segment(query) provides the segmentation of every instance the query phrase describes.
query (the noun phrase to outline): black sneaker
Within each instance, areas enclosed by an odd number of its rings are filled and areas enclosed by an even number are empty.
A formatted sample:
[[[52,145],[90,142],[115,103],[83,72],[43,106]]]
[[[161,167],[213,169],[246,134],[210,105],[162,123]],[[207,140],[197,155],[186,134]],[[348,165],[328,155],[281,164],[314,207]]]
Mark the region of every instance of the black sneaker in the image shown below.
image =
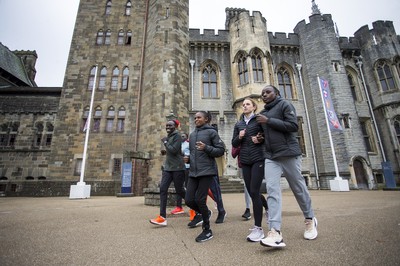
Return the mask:
[[[202,215],[199,213],[197,213],[193,219],[193,220],[188,223],[188,227],[190,228],[194,228],[198,226],[203,224],[203,222]]]
[[[249,207],[248,209],[247,207],[243,215],[241,216],[246,220],[247,220],[251,219],[251,215]]]
[[[224,222],[226,215],[226,211],[223,211],[219,212],[216,220],[215,223],[219,224]]]
[[[197,236],[195,240],[197,241],[195,242],[204,242],[211,239],[212,237],[213,239],[213,237],[211,229],[203,229],[202,233],[198,236]]]

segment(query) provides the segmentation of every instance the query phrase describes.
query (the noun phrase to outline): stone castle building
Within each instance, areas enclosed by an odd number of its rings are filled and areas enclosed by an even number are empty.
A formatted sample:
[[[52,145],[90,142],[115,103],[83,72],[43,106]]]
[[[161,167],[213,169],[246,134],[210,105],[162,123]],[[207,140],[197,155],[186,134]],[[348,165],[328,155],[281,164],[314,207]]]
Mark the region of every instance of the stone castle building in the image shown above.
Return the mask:
[[[78,181],[81,172],[87,121],[91,116],[85,175],[85,182],[91,185],[91,195],[114,195],[121,190],[121,166],[123,162],[132,162],[132,193],[142,196],[143,188],[156,188],[161,178],[160,140],[165,134],[165,122],[170,116],[180,119],[182,131],[189,132],[193,129],[193,115],[200,110],[209,110],[213,115],[213,122],[226,144],[227,152],[223,159],[223,173],[225,177],[238,176],[236,161],[230,155],[233,128],[241,112],[243,98],[252,97],[259,103],[258,110],[264,108],[259,94],[265,85],[272,84],[279,88],[282,96],[292,102],[296,109],[299,123],[298,138],[303,151],[303,174],[310,189],[329,189],[329,181],[339,175],[348,181],[351,189],[376,189],[386,184],[389,178],[383,171],[382,162],[389,162],[396,183],[400,183],[400,40],[391,21],[375,21],[372,29],[363,26],[350,37],[339,37],[332,16],[321,12],[313,0],[311,7],[312,12],[308,23],[304,20],[295,25],[293,33],[273,33],[268,31],[266,20],[260,12],[227,7],[225,29],[217,31],[189,29],[189,0],[184,0],[108,0],[101,1],[81,0],[71,44],[63,88],[38,88],[34,82],[36,53],[29,51],[12,51],[0,44],[0,191],[6,195],[68,195],[70,186]],[[330,145],[318,79],[328,80],[333,106],[342,127],[342,131],[331,131],[334,154]],[[93,111],[89,113],[94,88]]]

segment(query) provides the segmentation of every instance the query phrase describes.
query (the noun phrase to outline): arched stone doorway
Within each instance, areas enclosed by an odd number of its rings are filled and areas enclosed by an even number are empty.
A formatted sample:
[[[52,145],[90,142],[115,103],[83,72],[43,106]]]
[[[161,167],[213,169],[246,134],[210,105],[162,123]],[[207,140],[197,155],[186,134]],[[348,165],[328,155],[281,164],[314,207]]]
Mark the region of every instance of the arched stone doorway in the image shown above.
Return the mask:
[[[364,189],[368,190],[369,189],[368,180],[368,176],[364,167],[364,163],[359,158],[355,158],[353,162],[353,166],[355,177],[357,184],[358,189]]]

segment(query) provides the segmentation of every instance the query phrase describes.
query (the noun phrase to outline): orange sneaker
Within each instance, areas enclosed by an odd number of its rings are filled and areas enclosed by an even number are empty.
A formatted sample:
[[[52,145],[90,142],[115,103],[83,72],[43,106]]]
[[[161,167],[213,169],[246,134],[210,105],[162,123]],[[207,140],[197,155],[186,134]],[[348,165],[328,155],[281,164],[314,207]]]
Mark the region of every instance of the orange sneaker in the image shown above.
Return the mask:
[[[183,214],[184,213],[184,209],[181,207],[177,207],[171,211],[171,214],[175,215],[176,214]]]
[[[156,225],[167,226],[167,221],[164,217],[160,216],[157,217],[157,218],[149,220],[151,221],[149,222]]]
[[[194,210],[190,209],[189,211],[190,217],[190,221],[192,221],[196,215],[196,212]]]

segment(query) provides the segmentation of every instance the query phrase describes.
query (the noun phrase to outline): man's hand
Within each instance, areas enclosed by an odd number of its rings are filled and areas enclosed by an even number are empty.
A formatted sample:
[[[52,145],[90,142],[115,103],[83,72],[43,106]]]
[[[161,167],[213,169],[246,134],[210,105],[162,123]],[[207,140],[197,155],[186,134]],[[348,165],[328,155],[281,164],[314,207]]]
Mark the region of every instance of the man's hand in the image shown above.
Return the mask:
[[[259,114],[256,116],[256,121],[261,124],[264,124],[268,122],[269,118],[263,115]]]

